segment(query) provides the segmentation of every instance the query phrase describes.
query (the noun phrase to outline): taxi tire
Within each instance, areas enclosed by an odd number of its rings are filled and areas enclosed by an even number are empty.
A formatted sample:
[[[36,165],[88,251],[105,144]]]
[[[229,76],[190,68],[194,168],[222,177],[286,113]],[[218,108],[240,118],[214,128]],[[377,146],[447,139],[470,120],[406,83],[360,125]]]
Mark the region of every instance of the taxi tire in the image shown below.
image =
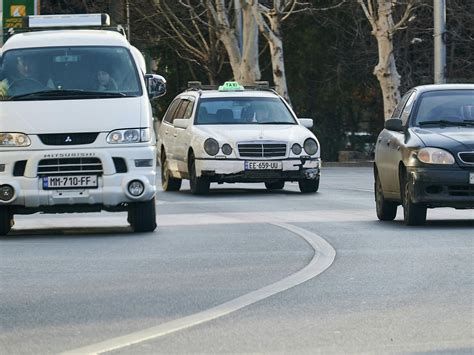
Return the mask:
[[[7,235],[10,231],[13,225],[13,215],[10,210],[7,206],[0,206],[0,235],[3,236]]]
[[[298,181],[299,188],[302,193],[313,193],[318,192],[320,179],[319,176],[315,179],[302,179]]]
[[[208,193],[210,188],[210,182],[209,178],[205,177],[197,177],[196,170],[194,154],[191,152],[189,156],[188,170],[190,183],[190,188],[192,193],[196,195],[203,195]]]
[[[401,195],[401,199],[404,212],[404,221],[406,225],[411,226],[423,225],[426,221],[427,211],[427,206],[420,204],[416,204],[412,202],[412,192],[409,186],[413,183],[411,176],[406,174],[402,174],[401,184],[400,189]]]
[[[142,233],[143,232],[151,232],[155,230],[157,226],[156,221],[156,217],[155,198],[151,199],[153,200],[148,201],[131,203],[129,206],[128,215],[128,220],[134,232]]]
[[[286,181],[278,181],[274,182],[265,182],[265,187],[269,190],[280,190],[284,188],[285,182]]]
[[[398,205],[396,202],[386,201],[383,195],[383,191],[379,176],[378,177],[378,173],[375,178],[374,187],[376,207],[376,213],[379,220],[384,221],[391,221],[395,219],[397,213],[397,209]]]
[[[163,152],[161,159],[161,175],[162,187],[165,192],[172,191],[179,191],[181,187],[182,181],[182,179],[174,178],[172,177],[168,168],[168,165],[165,152]]]

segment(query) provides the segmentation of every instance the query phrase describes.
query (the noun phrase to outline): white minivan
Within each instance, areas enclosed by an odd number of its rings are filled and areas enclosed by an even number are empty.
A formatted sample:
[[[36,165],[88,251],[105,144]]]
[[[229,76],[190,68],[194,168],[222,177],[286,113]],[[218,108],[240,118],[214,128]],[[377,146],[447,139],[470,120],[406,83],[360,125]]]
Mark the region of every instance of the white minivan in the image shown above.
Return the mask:
[[[109,17],[104,14],[66,15],[32,16],[25,18],[29,29],[12,35],[1,48],[0,57],[0,235],[6,235],[12,228],[15,214],[115,211],[128,211],[128,221],[135,232],[153,231],[156,227],[155,204],[156,184],[156,141],[154,133],[151,100],[164,94],[166,90],[166,83],[163,77],[145,73],[145,62],[140,52],[128,42],[123,34],[108,27]]]

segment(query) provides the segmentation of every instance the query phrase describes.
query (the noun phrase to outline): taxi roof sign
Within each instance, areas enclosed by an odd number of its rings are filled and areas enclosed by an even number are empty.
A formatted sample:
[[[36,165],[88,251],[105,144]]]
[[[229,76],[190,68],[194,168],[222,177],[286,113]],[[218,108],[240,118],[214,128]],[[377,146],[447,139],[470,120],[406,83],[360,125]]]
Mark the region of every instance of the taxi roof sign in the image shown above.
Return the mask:
[[[224,85],[219,86],[219,91],[243,91],[244,89],[244,87],[237,82],[235,81],[228,81],[224,83]]]

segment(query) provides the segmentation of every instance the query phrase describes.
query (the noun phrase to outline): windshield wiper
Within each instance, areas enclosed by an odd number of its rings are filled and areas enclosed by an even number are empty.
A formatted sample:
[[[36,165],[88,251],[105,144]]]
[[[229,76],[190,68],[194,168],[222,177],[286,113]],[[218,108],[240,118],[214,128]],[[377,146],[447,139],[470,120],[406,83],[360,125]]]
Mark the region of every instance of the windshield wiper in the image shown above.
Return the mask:
[[[57,98],[82,97],[106,98],[113,97],[123,97],[128,96],[122,92],[106,92],[96,91],[74,90],[45,90],[41,91],[12,96],[7,99],[11,101],[19,100],[37,98],[50,98],[52,97]]]
[[[429,121],[425,121],[419,122],[418,123],[419,126],[430,125],[440,125],[445,126],[449,125],[456,126],[465,126],[471,124],[472,124],[471,120],[460,121],[442,120],[433,120]]]
[[[297,123],[292,122],[261,122],[258,124],[267,125],[293,125]]]

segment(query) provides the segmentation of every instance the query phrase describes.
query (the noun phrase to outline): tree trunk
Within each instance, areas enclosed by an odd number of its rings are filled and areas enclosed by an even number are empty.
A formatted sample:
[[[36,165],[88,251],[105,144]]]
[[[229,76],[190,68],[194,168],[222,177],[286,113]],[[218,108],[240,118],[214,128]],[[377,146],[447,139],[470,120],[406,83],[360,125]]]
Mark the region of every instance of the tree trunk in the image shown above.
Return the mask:
[[[400,100],[400,76],[397,70],[393,49],[393,30],[394,26],[391,11],[391,1],[379,0],[379,5],[378,18],[376,22],[376,29],[373,33],[377,40],[378,46],[379,61],[377,65],[374,69],[374,73],[378,79],[382,90],[384,106],[384,116],[385,120],[390,118]]]

